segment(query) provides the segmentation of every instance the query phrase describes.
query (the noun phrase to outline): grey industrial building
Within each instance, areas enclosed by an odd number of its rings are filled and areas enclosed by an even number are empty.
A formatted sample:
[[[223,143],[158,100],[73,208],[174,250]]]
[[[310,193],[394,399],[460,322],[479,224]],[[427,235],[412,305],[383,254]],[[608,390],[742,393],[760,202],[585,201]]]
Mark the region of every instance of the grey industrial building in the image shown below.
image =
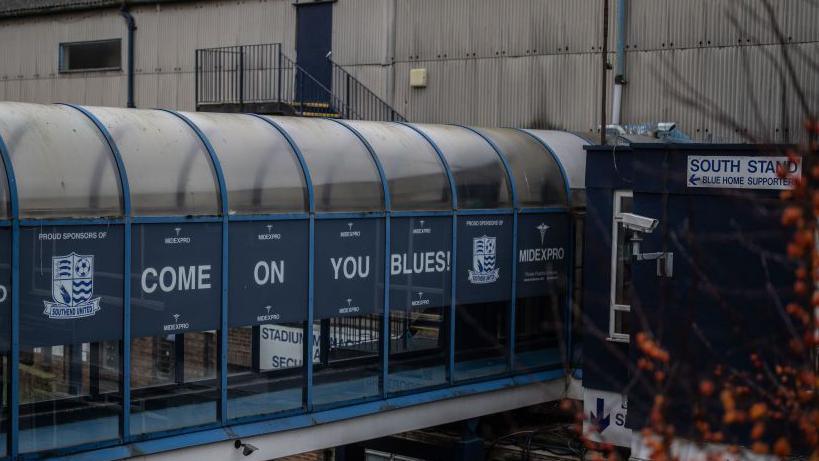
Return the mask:
[[[196,49],[278,43],[284,58],[299,62],[329,58],[409,121],[563,129],[594,134],[600,125],[603,0],[342,0],[327,2],[278,0],[194,1],[46,0],[0,2],[0,101],[63,102],[122,107],[128,103],[128,19],[133,19],[133,101],[136,106],[196,110]],[[609,121],[619,116],[611,111],[616,73],[624,75],[619,122],[627,126],[669,120],[695,140],[722,142],[752,139],[783,142],[802,140],[805,109],[816,111],[818,96],[819,5],[811,0],[611,0],[608,45],[613,66],[618,42],[624,52],[623,67],[608,71]],[[96,42],[109,54],[107,65],[89,71],[80,61],[83,42]],[[318,6],[326,11],[318,15],[298,13]],[[333,76],[332,92],[342,91]],[[419,81],[410,82],[413,69]]]

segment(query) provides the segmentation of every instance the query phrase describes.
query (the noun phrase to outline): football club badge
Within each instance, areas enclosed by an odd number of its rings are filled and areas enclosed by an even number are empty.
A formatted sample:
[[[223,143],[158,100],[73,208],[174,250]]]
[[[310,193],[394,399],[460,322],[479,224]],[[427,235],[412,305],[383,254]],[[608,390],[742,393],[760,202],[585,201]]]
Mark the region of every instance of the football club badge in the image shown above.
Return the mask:
[[[52,257],[53,270],[52,275],[52,295],[53,301],[44,301],[45,309],[43,313],[52,319],[74,319],[94,316],[100,309],[99,303],[101,298],[97,297],[92,299],[94,286],[94,255],[79,255],[73,252],[70,255]]]
[[[496,262],[496,237],[483,236],[473,238],[473,270],[468,271],[468,279],[473,284],[483,284],[494,283],[499,277],[499,268],[495,268]]]

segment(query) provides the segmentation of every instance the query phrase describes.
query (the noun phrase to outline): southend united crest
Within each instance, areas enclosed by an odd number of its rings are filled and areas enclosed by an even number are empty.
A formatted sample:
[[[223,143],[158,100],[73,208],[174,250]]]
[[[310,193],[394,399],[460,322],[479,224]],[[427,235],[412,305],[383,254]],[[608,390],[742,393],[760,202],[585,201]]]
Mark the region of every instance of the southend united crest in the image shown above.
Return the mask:
[[[473,238],[473,270],[468,271],[468,279],[473,284],[483,284],[494,283],[499,277],[499,269],[495,267],[496,263],[496,237],[483,236]]]
[[[45,309],[43,313],[52,319],[73,319],[94,316],[100,309],[99,303],[101,298],[92,298],[94,286],[94,255],[79,255],[72,252],[70,255],[52,257],[53,270],[52,275],[52,295],[53,301],[44,301]]]

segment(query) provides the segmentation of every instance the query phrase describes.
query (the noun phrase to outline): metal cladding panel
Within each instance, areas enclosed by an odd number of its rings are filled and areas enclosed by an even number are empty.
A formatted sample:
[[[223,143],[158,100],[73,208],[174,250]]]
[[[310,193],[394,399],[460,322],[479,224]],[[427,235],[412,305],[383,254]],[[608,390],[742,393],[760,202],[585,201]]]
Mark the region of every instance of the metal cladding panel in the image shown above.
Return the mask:
[[[129,178],[133,216],[162,216],[218,215],[220,211],[218,185],[209,155],[200,139],[188,125],[178,117],[162,111],[92,107],[88,109],[106,126],[120,152]]]
[[[222,262],[221,255],[222,222],[184,223],[140,224],[133,226],[131,279],[132,291],[132,337],[156,336],[189,332],[214,330],[219,327],[220,309],[220,293],[222,284],[221,269]]]
[[[21,218],[66,218],[123,216],[120,185],[114,158],[104,138],[91,121],[76,110],[65,106],[54,106],[19,103],[0,103],[0,134],[7,145],[16,176]]]
[[[346,122],[364,137],[373,149],[381,164],[388,183],[392,210],[446,210],[452,208],[452,204],[449,180],[440,159],[431,144],[410,128],[399,124],[362,121],[350,121]]]
[[[396,17],[396,2],[392,0],[350,0],[334,3],[333,13],[332,40],[332,60],[343,66],[354,64],[358,66],[375,64],[380,65],[391,63],[394,56],[392,45],[394,26],[393,22]],[[361,26],[366,23],[366,27]]]
[[[513,218],[509,215],[485,215],[481,216],[465,216],[459,219],[457,229],[456,270],[456,296],[458,305],[502,301],[511,299],[512,273],[512,265],[516,263],[513,253]]]
[[[819,5],[814,2],[783,0],[770,0],[771,10],[767,10],[762,2],[751,0],[692,0],[685,2],[673,0],[630,0],[627,7],[627,37],[629,49],[648,50],[675,49],[697,47],[715,47],[780,43],[810,42],[819,40],[819,33],[815,26],[819,19]],[[782,32],[781,37],[776,34],[774,25],[778,25]]]
[[[505,156],[508,161],[512,178],[516,186],[517,200],[516,205],[520,207],[543,207],[568,206],[567,187],[564,181],[560,166],[550,152],[540,143],[527,134],[513,129],[493,128],[478,128],[480,133],[490,139]]]
[[[451,281],[452,217],[422,217],[391,217],[390,236],[390,310],[407,311],[413,308],[429,308],[450,305]]]
[[[454,126],[415,125],[415,127],[425,133],[437,146],[445,158],[453,176],[457,192],[458,209],[482,209],[511,208],[513,205],[505,168],[497,153],[488,142],[477,134],[465,128]]]
[[[375,164],[365,145],[352,131],[333,121],[296,117],[266,117],[280,126],[293,140],[303,156],[308,168],[313,187],[316,211],[323,212],[377,211],[383,211],[385,207],[382,184]]]
[[[412,0],[398,3],[396,27],[396,61],[444,59],[474,57],[478,58],[533,55],[546,53],[587,52],[598,49],[602,44],[599,20],[602,10],[599,2],[592,0],[564,0],[554,1],[532,0],[460,0],[443,2],[434,0]],[[613,44],[613,28],[610,26],[611,38]],[[613,13],[609,23],[614,24]]]
[[[273,323],[302,322],[307,319],[308,291],[308,270],[309,224],[307,220],[258,221],[231,222],[229,236],[229,322],[230,326],[240,326]]]
[[[316,223],[315,248],[315,319],[322,319],[383,313],[385,227],[384,218],[347,220],[339,219],[320,220]]]
[[[773,45],[761,47],[731,47],[715,49],[694,49],[667,51],[663,53],[629,53],[629,65],[632,75],[628,89],[624,94],[624,106],[627,116],[626,123],[650,120],[668,120],[676,122],[681,129],[696,140],[708,142],[801,142],[806,140],[806,133],[802,127],[805,117],[802,113],[802,107],[790,78],[784,72],[787,67],[783,58],[783,46]],[[819,43],[788,46],[795,76],[805,94],[808,107],[816,110],[814,101],[819,100],[819,76],[812,69],[809,56],[818,55]],[[644,78],[635,78],[639,75],[648,76]]]
[[[570,189],[585,189],[586,163],[586,152],[583,148],[588,142],[576,135],[564,131],[544,130],[525,130],[529,133],[541,140],[554,153],[566,174]]]
[[[260,214],[290,212],[306,212],[308,208],[307,190],[303,172],[296,156],[286,139],[274,128],[256,117],[239,114],[185,113],[203,132],[215,150],[223,171],[229,198],[229,214]]]
[[[122,334],[123,285],[122,280],[123,256],[123,227],[118,225],[84,225],[80,226],[42,226],[22,228],[20,238],[20,342],[28,346],[41,346],[71,344],[121,339]]]
[[[523,214],[518,217],[517,242],[517,253],[515,260],[517,267],[516,276],[517,298],[545,296],[564,298],[568,290],[569,273],[572,263],[569,257],[570,252],[571,218],[568,213],[545,213],[543,214]]]

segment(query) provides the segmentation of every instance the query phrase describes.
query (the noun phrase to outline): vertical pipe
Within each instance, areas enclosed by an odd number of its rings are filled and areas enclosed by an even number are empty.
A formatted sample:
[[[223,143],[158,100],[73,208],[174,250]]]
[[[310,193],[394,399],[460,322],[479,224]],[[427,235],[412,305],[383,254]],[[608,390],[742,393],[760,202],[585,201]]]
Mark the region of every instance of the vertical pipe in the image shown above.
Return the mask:
[[[626,33],[625,29],[626,19],[626,0],[617,0],[616,11],[616,55],[614,84],[612,114],[612,124],[617,125],[621,125],[622,99],[623,88],[626,83],[625,72],[625,47]]]
[[[600,115],[601,119],[600,130],[600,144],[602,145],[606,144],[606,130],[607,88],[607,78],[608,62],[607,58],[608,50],[608,27],[609,5],[609,0],[603,0],[603,41],[601,57],[602,61],[601,76],[601,111]]]
[[[135,32],[137,28],[135,24],[135,20],[129,10],[127,5],[124,3],[119,12],[126,22],[128,31],[127,38],[127,108],[135,108],[134,95],[134,39]]]

